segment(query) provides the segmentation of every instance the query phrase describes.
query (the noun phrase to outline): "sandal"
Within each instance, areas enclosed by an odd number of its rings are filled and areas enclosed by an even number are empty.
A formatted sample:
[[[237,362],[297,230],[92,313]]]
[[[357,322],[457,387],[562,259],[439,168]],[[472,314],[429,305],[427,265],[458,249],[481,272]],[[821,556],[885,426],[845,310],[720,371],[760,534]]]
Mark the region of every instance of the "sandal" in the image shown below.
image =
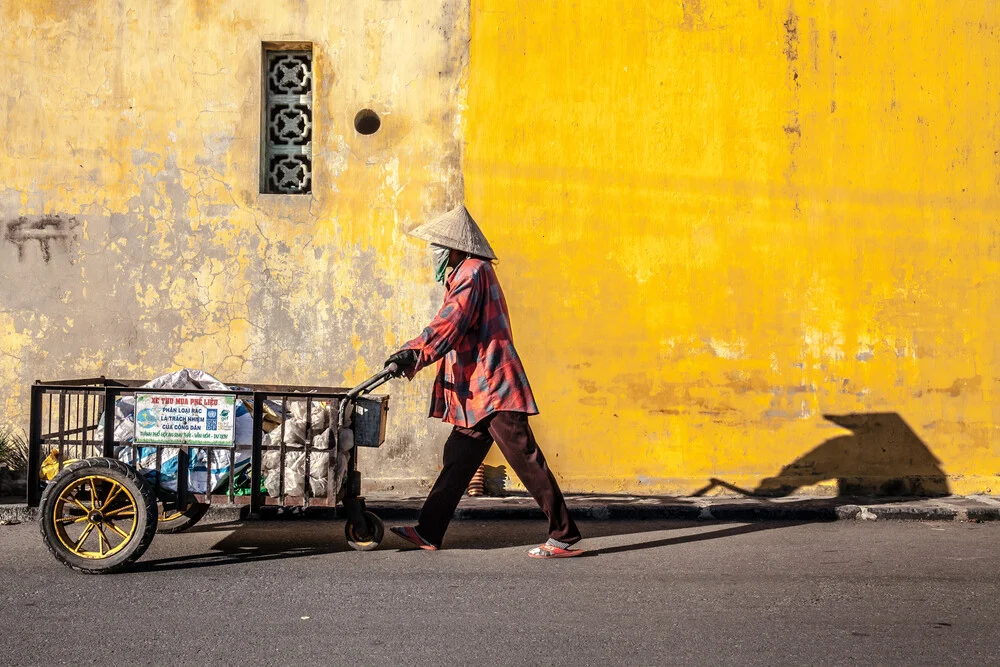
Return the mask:
[[[553,558],[567,558],[582,555],[585,551],[577,549],[566,549],[555,546],[548,543],[545,543],[528,551],[529,557],[540,559]]]
[[[438,547],[428,542],[421,537],[414,527],[406,526],[402,527],[391,527],[390,531],[423,550],[438,550]]]

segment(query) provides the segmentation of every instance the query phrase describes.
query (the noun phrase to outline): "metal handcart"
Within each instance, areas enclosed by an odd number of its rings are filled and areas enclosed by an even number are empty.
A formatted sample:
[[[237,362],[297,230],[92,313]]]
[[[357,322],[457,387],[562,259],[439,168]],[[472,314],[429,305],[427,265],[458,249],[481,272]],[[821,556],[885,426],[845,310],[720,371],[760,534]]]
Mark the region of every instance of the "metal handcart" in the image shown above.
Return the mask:
[[[145,381],[98,378],[34,383],[31,387],[28,504],[39,509],[40,528],[47,547],[57,559],[73,569],[88,573],[111,573],[125,569],[145,552],[157,532],[178,532],[194,525],[214,503],[248,506],[251,517],[267,506],[293,507],[342,506],[346,515],[345,536],[350,547],[363,551],[376,548],[384,536],[383,522],[365,506],[357,463],[358,447],[378,447],[384,442],[389,396],[370,393],[396,375],[394,364],[351,389],[279,385],[245,385],[228,390],[143,388]],[[150,403],[187,405],[183,410],[208,415],[209,425],[217,428],[219,420],[235,419],[229,410],[243,411],[241,418],[253,420],[250,441],[224,437],[222,442],[192,441],[192,435],[157,431],[155,439],[142,430],[156,419],[139,406]],[[122,429],[121,406],[133,408],[132,430]],[[43,480],[42,469],[47,468],[52,479]],[[320,461],[326,463],[326,475],[321,475]],[[197,461],[205,462],[203,474]]]

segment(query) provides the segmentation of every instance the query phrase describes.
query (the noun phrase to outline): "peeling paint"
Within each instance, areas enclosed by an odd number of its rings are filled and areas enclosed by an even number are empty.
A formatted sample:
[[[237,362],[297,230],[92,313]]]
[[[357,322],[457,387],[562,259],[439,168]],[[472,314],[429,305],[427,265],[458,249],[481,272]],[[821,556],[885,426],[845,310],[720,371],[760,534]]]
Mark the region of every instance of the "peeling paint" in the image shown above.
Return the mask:
[[[372,2],[301,3],[297,12],[264,1],[212,3],[208,17],[205,3],[183,0],[166,13],[153,4],[95,2],[68,12],[42,1],[3,5],[0,70],[7,84],[0,111],[7,124],[0,147],[3,188],[0,195],[0,313],[0,374],[7,388],[0,404],[0,423],[27,424],[27,385],[37,379],[89,376],[147,378],[184,366],[202,368],[231,382],[349,385],[372,373],[399,342],[414,335],[434,311],[441,294],[427,270],[422,246],[406,239],[403,231],[461,199],[461,115],[469,49],[467,0],[430,5]],[[315,117],[316,184],[311,197],[287,197],[258,194],[261,41],[312,41],[318,75]],[[425,419],[427,379],[393,385],[392,427],[387,448],[363,454],[368,479],[427,478],[439,464],[441,427]],[[368,138],[355,133],[351,120],[361,107],[375,108],[383,118],[382,130]]]

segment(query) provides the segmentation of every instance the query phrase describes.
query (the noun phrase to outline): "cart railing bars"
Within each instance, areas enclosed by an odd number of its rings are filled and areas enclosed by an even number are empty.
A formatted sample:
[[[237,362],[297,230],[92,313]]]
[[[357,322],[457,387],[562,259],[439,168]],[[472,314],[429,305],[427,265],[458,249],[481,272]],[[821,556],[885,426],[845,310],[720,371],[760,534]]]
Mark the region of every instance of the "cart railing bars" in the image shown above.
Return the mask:
[[[99,378],[38,382],[31,387],[28,465],[28,504],[37,507],[41,493],[40,467],[43,459],[54,448],[58,453],[60,471],[68,458],[113,457],[126,447],[138,469],[141,450],[155,449],[155,467],[151,478],[161,499],[172,497],[180,504],[186,497],[207,503],[224,498],[232,504],[249,504],[253,512],[265,505],[336,505],[339,488],[335,488],[335,467],[337,463],[336,437],[331,437],[326,450],[314,448],[314,418],[319,420],[318,411],[336,406],[339,410],[327,412],[331,417],[350,403],[355,406],[355,415],[365,417],[369,432],[366,438],[355,437],[357,445],[378,447],[383,441],[388,396],[357,397],[384,383],[392,376],[384,371],[351,390],[326,387],[284,385],[246,385],[227,390],[150,388],[145,391],[160,394],[189,394],[234,396],[245,403],[252,416],[252,442],[229,445],[155,445],[116,439],[116,405],[119,400],[139,393],[146,381]],[[272,451],[278,453],[278,495],[273,498],[262,492],[263,456]],[[292,452],[303,455],[302,495],[288,495],[286,485],[287,456]],[[318,497],[312,491],[313,454],[318,451],[328,454],[330,462],[325,495]],[[176,492],[171,493],[160,486],[163,472],[163,448],[178,448]],[[302,444],[286,444],[292,406],[303,402],[305,406],[305,430]],[[189,460],[205,452],[205,493],[189,494]],[[250,488],[247,496],[236,495],[236,463],[240,454],[249,451]],[[226,483],[213,488],[213,451],[228,450],[229,475]],[[280,402],[280,414],[270,418],[280,420],[280,443],[272,446],[269,434],[264,432],[266,413]],[[357,446],[350,451],[348,466],[349,484],[353,484],[356,468]],[[99,439],[98,432],[103,428],[103,437]]]

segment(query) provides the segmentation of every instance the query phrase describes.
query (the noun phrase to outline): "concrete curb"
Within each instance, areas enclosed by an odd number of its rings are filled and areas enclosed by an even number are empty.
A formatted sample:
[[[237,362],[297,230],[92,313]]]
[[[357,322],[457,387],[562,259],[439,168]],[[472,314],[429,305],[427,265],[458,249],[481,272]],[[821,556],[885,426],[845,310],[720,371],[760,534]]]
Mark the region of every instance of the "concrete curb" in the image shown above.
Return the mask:
[[[950,497],[946,499],[914,500],[895,502],[800,498],[777,501],[736,498],[653,499],[649,498],[600,498],[569,497],[568,502],[572,513],[577,519],[608,521],[640,520],[742,522],[777,521],[817,522],[840,521],[1000,521],[1000,502],[992,498]],[[455,519],[467,521],[540,520],[544,515],[529,497],[503,498],[465,498],[457,509]],[[366,501],[370,509],[387,522],[415,522],[423,498],[370,498]],[[343,511],[329,508],[289,509],[265,508],[262,519],[304,518],[322,520],[343,518]],[[240,521],[248,517],[248,508],[244,506],[217,504],[211,506],[204,520],[213,523]],[[37,510],[22,504],[0,504],[0,522],[19,523],[37,521]]]

